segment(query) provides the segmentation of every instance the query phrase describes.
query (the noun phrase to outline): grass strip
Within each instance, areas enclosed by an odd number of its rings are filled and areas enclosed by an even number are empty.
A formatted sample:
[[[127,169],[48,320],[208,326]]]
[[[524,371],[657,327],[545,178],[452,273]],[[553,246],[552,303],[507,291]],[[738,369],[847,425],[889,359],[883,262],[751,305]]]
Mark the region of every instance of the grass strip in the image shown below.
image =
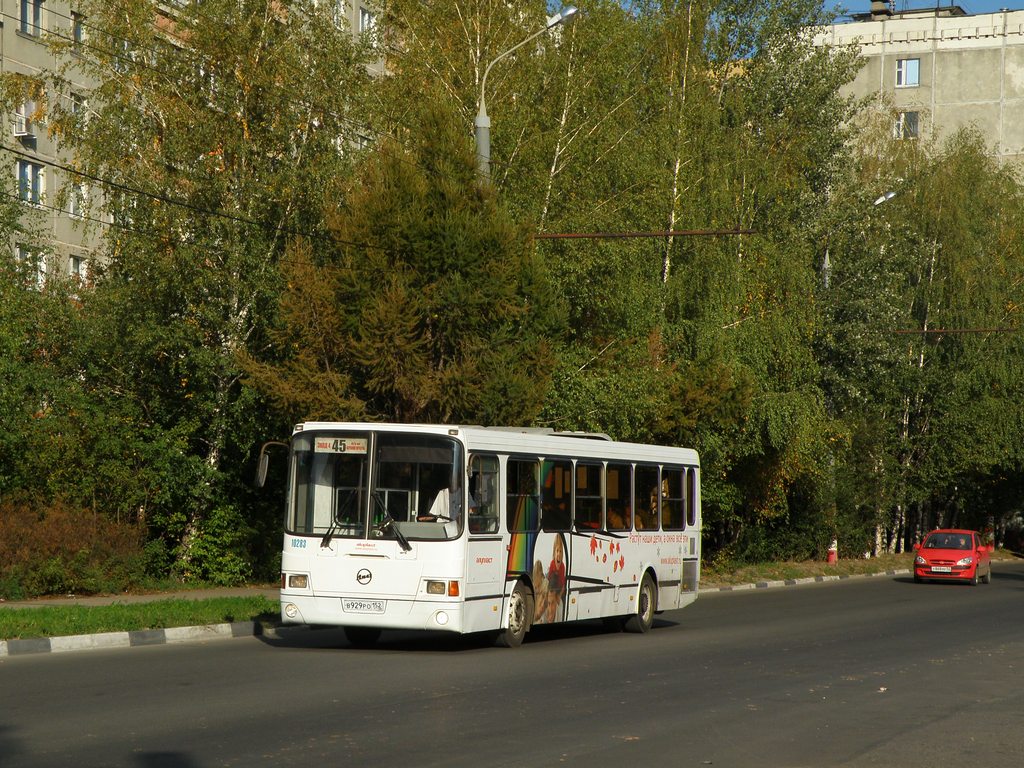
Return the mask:
[[[0,611],[0,640],[25,639],[192,626],[200,626],[245,621],[277,620],[280,604],[261,595],[250,597],[228,597],[194,600],[175,598],[142,603],[117,603],[106,606],[63,606],[23,608],[6,608]]]

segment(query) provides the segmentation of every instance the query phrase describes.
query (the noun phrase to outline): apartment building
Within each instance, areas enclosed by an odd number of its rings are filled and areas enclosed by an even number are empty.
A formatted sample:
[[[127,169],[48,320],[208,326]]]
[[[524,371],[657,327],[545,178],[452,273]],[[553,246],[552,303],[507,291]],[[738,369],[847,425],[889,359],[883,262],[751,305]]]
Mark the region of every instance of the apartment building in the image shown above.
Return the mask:
[[[872,0],[869,12],[853,14],[848,20],[839,22],[815,35],[816,45],[857,46],[867,61],[848,91],[855,96],[878,96],[880,104],[891,103],[893,110],[893,128],[896,138],[948,137],[964,126],[975,126],[982,132],[996,157],[1003,161],[1014,162],[1024,159],[1024,11],[1018,10],[972,15],[955,5],[901,11],[883,0]]]
[[[86,279],[89,271],[90,247],[106,222],[87,212],[86,200],[101,192],[67,170],[67,159],[57,142],[50,137],[36,105],[29,95],[15,107],[6,131],[0,132],[0,148],[14,176],[13,183],[4,188],[29,207],[34,230],[40,230],[33,243],[16,238],[10,245],[19,261],[32,265],[40,285],[48,275],[60,273]],[[0,72],[29,75],[57,71],[61,64],[71,64],[63,70],[70,81],[65,93],[48,94],[49,99],[61,99],[73,110],[88,108],[88,97],[92,84],[74,65],[77,56],[88,56],[90,23],[69,0],[0,0]],[[374,31],[377,18],[367,5],[349,0],[327,0],[337,26],[347,26],[355,36]],[[47,43],[57,37],[72,46],[65,61],[58,61]],[[174,18],[176,1],[161,3],[158,23]],[[383,72],[383,60],[371,69],[378,74]],[[39,242],[46,243],[45,252],[37,247]]]
[[[50,136],[35,102],[27,92],[25,98],[16,105],[7,127],[0,135],[0,141],[6,161],[3,166],[14,174],[14,183],[3,185],[4,193],[17,195],[24,205],[31,206],[31,225],[40,231],[32,243],[15,238],[11,245],[18,259],[32,265],[41,284],[49,273],[61,272],[85,278],[88,271],[89,239],[93,236],[84,225],[84,200],[89,191],[80,178],[62,170],[66,163],[58,145]],[[0,0],[0,72],[30,75],[56,70],[58,64],[47,43],[47,35],[64,37],[69,43],[83,44],[86,34],[84,20],[69,3],[55,0]],[[86,108],[89,84],[83,77],[75,75],[72,65],[69,86],[64,93],[49,94],[49,98],[66,100],[73,109]],[[37,250],[39,242],[47,243],[47,256]]]

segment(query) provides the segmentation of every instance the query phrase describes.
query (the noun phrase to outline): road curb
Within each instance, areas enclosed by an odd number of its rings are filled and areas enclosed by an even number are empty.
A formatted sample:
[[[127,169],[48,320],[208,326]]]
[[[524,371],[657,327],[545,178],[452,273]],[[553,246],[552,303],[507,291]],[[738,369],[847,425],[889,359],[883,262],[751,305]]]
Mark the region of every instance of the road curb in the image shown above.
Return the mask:
[[[715,587],[700,588],[699,593],[705,593],[741,591],[803,585],[816,583],[838,581],[862,578],[873,578],[891,576],[908,575],[913,572],[909,569],[898,569],[874,573],[860,574],[822,575],[793,579],[766,581],[737,585],[726,585]]]
[[[263,636],[277,637],[277,628],[254,620],[210,625],[89,634],[70,636],[0,640],[0,657],[89,650],[137,647],[168,644],[177,644],[243,637]]]

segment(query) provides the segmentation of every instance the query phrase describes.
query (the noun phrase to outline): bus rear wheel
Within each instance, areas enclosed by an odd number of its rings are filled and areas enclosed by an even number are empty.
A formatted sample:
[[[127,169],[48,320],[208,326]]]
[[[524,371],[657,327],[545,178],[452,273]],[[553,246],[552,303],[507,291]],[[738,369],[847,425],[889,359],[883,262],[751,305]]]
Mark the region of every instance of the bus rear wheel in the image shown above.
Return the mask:
[[[508,626],[500,630],[496,638],[497,646],[512,648],[521,645],[530,626],[531,620],[534,614],[534,603],[532,594],[522,583],[518,581],[509,598],[508,617]]]
[[[381,635],[380,628],[356,626],[345,626],[344,631],[345,635],[349,643],[353,646],[359,648],[365,648],[374,646]]]
[[[654,583],[649,574],[645,574],[641,582],[638,597],[637,612],[626,619],[624,626],[626,631],[636,633],[646,633],[651,629],[656,608],[656,592]]]

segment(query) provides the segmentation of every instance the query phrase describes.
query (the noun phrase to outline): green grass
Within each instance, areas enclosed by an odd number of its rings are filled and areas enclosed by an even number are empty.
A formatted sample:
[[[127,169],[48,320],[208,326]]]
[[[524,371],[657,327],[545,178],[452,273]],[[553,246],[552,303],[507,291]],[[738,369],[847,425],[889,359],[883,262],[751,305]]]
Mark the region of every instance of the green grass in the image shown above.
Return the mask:
[[[252,597],[228,597],[197,600],[177,599],[165,599],[147,603],[117,604],[106,606],[61,606],[30,608],[0,608],[0,639],[23,639],[190,626],[197,626],[244,621],[276,620],[279,608],[278,603],[260,595]]]

